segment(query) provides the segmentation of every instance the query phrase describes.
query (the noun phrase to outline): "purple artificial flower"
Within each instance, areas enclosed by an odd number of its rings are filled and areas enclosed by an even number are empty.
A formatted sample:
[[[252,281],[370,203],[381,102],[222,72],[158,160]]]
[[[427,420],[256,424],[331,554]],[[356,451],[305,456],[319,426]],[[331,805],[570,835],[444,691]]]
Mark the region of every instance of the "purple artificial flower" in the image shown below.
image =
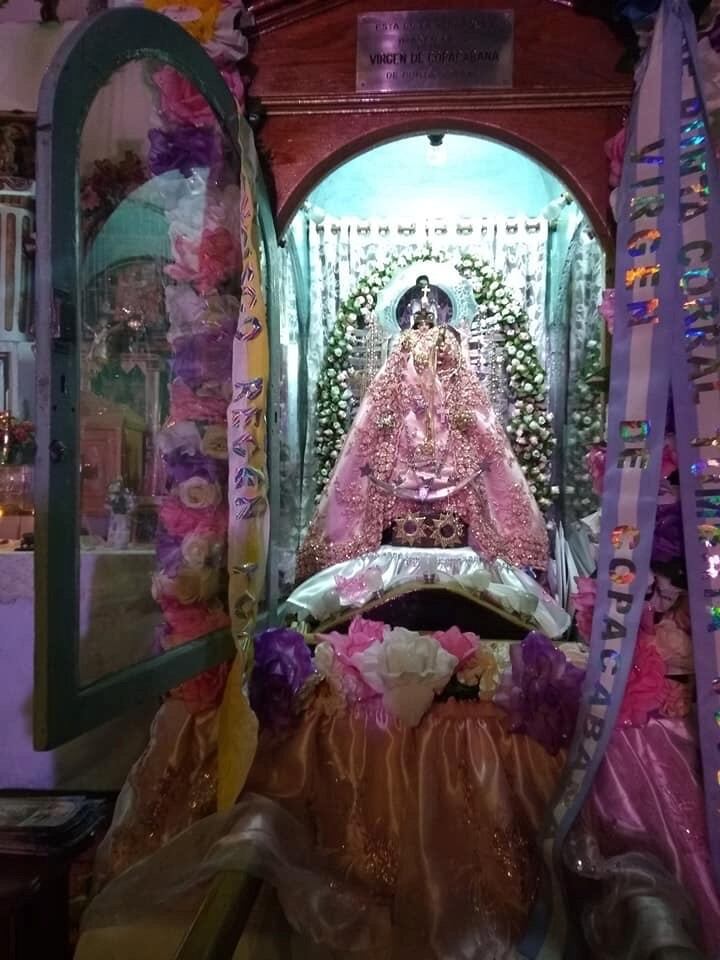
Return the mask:
[[[167,132],[160,129],[150,129],[149,134],[150,145],[149,154],[149,166],[153,175],[158,176],[172,170],[177,170],[185,177],[191,176],[194,170],[200,168],[208,168],[218,161],[220,153],[217,137],[214,131],[208,127],[181,126]]]
[[[294,630],[272,627],[256,636],[254,642],[254,664],[249,685],[249,697],[251,706],[258,718],[260,725],[277,731],[288,727],[294,715],[295,701],[304,684],[313,672],[312,658],[303,636]]]
[[[223,482],[227,473],[227,462],[207,456],[200,452],[179,447],[171,451],[164,456],[164,462],[167,486],[170,490],[176,485],[194,477],[202,477],[210,483]]]
[[[158,566],[162,574],[172,577],[176,576],[183,561],[181,546],[182,542],[181,538],[172,536],[163,530],[159,530],[156,536],[156,555]]]
[[[683,555],[683,528],[680,502],[677,500],[673,502],[659,505],[657,511],[651,561],[652,565],[670,563]]]
[[[172,377],[182,380],[190,389],[195,390],[208,382],[229,382],[231,377],[233,344],[232,332],[220,328],[217,332],[200,334],[179,338],[175,341],[172,362]]]
[[[568,745],[576,726],[580,696],[585,672],[571,664],[560,650],[556,648],[548,638],[538,632],[530,632],[522,642],[511,646],[511,671],[506,673],[494,698],[495,702],[507,710],[510,716],[510,729],[514,732],[526,734],[542,744],[552,755]]]

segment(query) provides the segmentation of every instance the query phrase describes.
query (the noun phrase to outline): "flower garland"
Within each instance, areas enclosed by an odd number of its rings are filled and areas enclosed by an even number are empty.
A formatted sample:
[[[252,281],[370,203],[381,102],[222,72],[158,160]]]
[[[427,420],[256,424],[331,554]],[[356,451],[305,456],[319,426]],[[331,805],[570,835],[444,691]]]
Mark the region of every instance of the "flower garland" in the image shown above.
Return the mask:
[[[166,493],[160,510],[156,546],[158,568],[153,581],[153,594],[165,618],[158,635],[159,647],[164,650],[230,626],[227,599],[228,464],[226,417],[231,394],[233,345],[240,305],[238,299],[241,265],[240,188],[226,177],[220,129],[207,102],[186,77],[169,67],[162,67],[150,77],[156,88],[159,126],[149,131],[148,166],[154,178],[172,172],[172,195],[166,198],[172,260],[164,269],[168,281],[165,297],[169,326],[167,337],[171,352],[169,414],[158,440],[165,471]],[[176,19],[192,36],[202,41],[240,104],[245,88],[235,66],[247,51],[246,41],[233,24],[244,6],[236,0],[189,5],[174,3],[171,9],[151,1],[147,5]],[[231,664],[224,663],[181,684],[171,695],[181,697],[190,712],[199,712],[219,704]],[[185,6],[200,17],[190,19],[182,13]]]
[[[508,732],[528,735],[554,754],[567,746],[576,725],[584,669],[575,665],[545,635],[531,631],[520,643],[484,642],[474,633],[461,631],[457,626],[432,633],[419,632],[356,616],[349,625],[347,633],[333,632],[319,636],[312,656],[303,635],[290,628],[272,628],[255,637],[256,658],[250,683],[250,700],[262,727],[281,734],[293,726],[313,690],[321,683],[340,702],[355,710],[360,705],[379,706],[406,726],[416,727],[436,700],[457,699],[492,702],[506,712]]]
[[[506,428],[511,444],[540,507],[545,510],[550,506],[550,468],[555,439],[545,397],[545,377],[529,332],[527,315],[514,302],[499,273],[476,255],[464,254],[455,265],[459,273],[471,283],[481,319],[494,326],[502,340],[508,377],[509,415]],[[369,325],[380,293],[399,270],[415,262],[426,261],[447,262],[447,254],[427,247],[410,255],[403,253],[392,255],[368,273],[339,308],[336,322],[328,338],[326,353],[317,388],[317,429],[315,443],[317,462],[317,494],[318,500],[327,484],[355,412],[348,379],[356,372],[350,363],[358,332]]]
[[[591,339],[586,342],[586,353],[576,388],[576,400],[569,419],[565,449],[565,488],[569,509],[576,518],[583,518],[599,507],[599,498],[593,489],[592,479],[586,467],[585,458],[591,447],[602,442],[604,435],[605,393],[602,375],[603,371],[599,339]]]

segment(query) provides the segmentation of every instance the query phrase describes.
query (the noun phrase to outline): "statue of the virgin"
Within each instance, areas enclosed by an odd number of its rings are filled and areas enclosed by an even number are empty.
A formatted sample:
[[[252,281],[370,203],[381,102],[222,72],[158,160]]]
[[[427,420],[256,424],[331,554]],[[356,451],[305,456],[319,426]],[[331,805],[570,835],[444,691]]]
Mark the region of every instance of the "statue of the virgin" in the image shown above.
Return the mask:
[[[457,329],[443,322],[425,277],[417,278],[421,295],[411,302],[412,323],[398,338],[385,363],[368,388],[297,558],[299,581],[327,567],[378,548],[384,542],[413,546],[469,546],[487,560],[502,559],[518,567],[545,568],[549,546],[543,518],[483,387],[466,358]]]

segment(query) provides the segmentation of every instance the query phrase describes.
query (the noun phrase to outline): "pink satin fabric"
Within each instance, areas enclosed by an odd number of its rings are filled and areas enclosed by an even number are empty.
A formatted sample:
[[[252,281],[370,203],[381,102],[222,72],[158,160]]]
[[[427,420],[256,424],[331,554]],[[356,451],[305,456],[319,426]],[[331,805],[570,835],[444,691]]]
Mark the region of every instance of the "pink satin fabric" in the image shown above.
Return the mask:
[[[593,833],[602,854],[609,857],[630,852],[647,853],[657,857],[693,900],[702,926],[706,947],[713,957],[720,955],[720,902],[713,883],[708,851],[695,722],[693,718],[678,719],[652,719],[642,727],[619,727],[612,737],[583,816],[583,825]]]
[[[334,564],[379,548],[384,532],[394,519],[413,513],[426,517],[435,510],[451,511],[468,525],[468,544],[487,559],[501,558],[517,566],[546,567],[548,546],[544,520],[485,391],[465,359],[460,343],[450,332],[439,329],[408,331],[403,335],[367,391],[298,556],[298,576],[300,581]]]
[[[92,924],[103,926],[142,908],[148,917],[176,904],[180,888],[195,891],[187,907],[191,918],[214,871],[248,866],[250,851],[258,873],[276,886],[288,918],[305,937],[347,954],[372,941],[372,960],[506,960],[525,926],[540,872],[534,842],[548,801],[561,774],[565,756],[552,757],[527,736],[505,733],[505,713],[485,702],[435,704],[416,729],[405,727],[373,702],[348,711],[321,688],[294,730],[282,740],[264,734],[246,789],[234,813],[214,817],[216,714],[188,717],[181,704],[170,700],[158,714],[149,751],[137,764],[119,800],[113,825],[96,864],[98,884],[122,873],[100,895]],[[601,944],[619,936],[624,945],[597,956],[639,960],[649,955],[642,929],[617,931],[615,895],[630,917],[635,909],[622,888],[622,878],[637,868],[638,854],[658,859],[641,888],[651,895],[678,882],[694,903],[709,956],[720,956],[720,906],[710,874],[694,720],[654,719],[643,727],[620,727],[614,733],[576,832],[586,848],[599,848],[600,860],[589,879],[616,876],[621,885],[605,904],[582,901]],[[679,944],[677,903],[672,891],[654,902],[650,921],[661,944]],[[129,891],[144,891],[140,904]],[[302,881],[292,871],[302,865]]]
[[[428,958],[505,958],[523,931],[538,882],[539,866],[534,846],[537,829],[564,762],[564,757],[550,757],[540,745],[526,737],[506,735],[503,714],[490,703],[438,703],[416,728],[405,727],[375,704],[359,706],[350,712],[334,709],[331,699],[320,696],[306,712],[299,727],[285,740],[263,739],[247,789],[277,801],[308,829],[343,878],[363,889],[390,909],[392,920],[392,958],[398,960]]]

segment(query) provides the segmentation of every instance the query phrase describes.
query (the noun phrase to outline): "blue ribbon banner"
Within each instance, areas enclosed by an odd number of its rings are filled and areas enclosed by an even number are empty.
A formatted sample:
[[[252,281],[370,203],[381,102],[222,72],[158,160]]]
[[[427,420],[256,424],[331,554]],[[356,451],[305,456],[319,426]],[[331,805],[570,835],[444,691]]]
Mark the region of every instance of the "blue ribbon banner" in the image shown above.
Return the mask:
[[[546,897],[536,910],[521,954],[539,960],[555,960],[570,955],[560,865],[562,846],[587,796],[616,722],[628,678],[648,585],[668,403],[672,389],[677,442],[709,839],[716,878],[720,877],[720,474],[720,299],[718,294],[720,231],[717,172],[698,75],[695,28],[686,0],[664,0],[633,102],[618,207],[616,310],[611,362],[606,471],[604,484],[596,601],[587,674],[576,733],[561,786],[545,825],[542,846],[549,881]]]

